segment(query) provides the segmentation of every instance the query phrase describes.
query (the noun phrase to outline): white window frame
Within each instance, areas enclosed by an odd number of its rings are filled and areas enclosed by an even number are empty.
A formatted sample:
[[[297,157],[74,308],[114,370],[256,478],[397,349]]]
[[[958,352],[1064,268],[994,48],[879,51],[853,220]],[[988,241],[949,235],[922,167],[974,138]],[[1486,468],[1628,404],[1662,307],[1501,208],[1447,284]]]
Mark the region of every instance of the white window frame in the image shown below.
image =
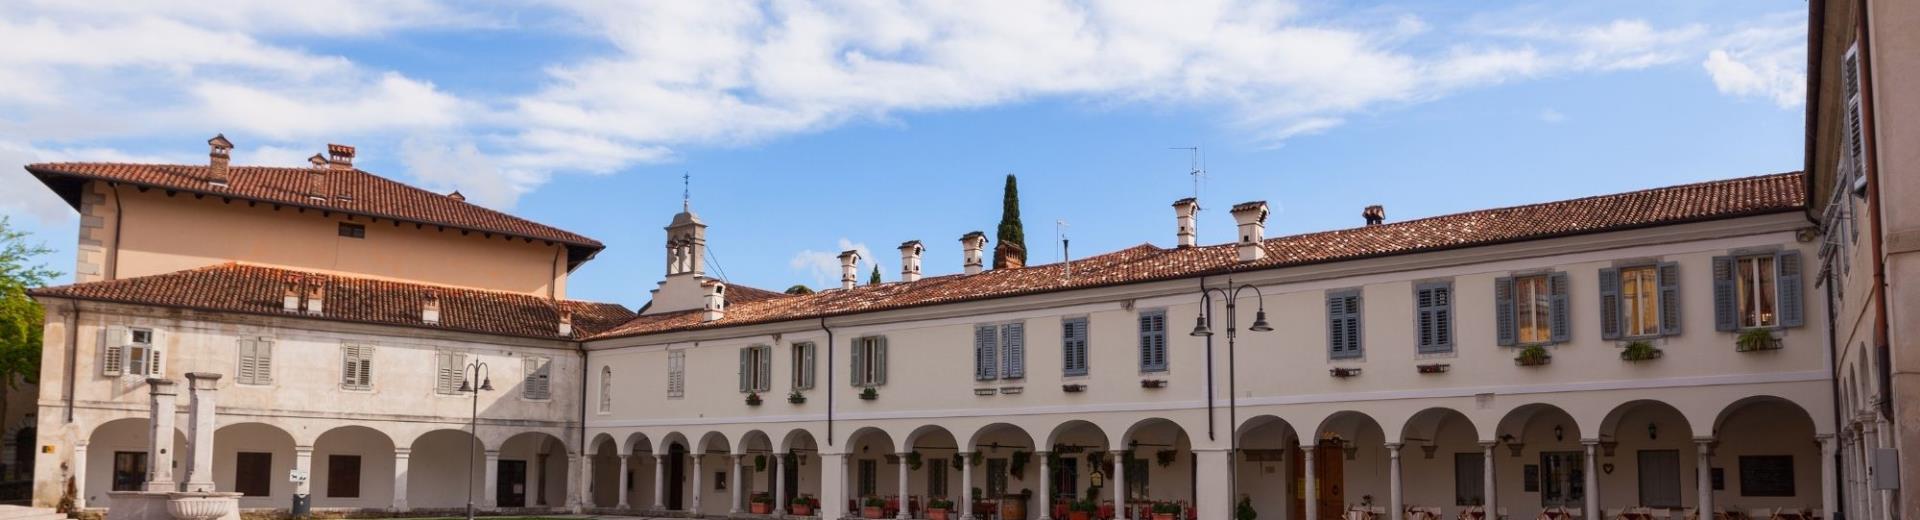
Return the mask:
[[[523,399],[531,401],[550,401],[552,397],[551,381],[552,365],[552,359],[547,357],[530,356],[523,359],[523,379],[521,395]]]
[[[467,376],[468,354],[461,352],[438,350],[435,354],[436,378],[433,390],[434,394],[440,396],[460,396],[465,394],[459,391],[461,384]],[[472,384],[478,385],[478,381]]]
[[[1658,263],[1618,267],[1617,271],[1619,275],[1620,319],[1619,323],[1621,336],[1625,338],[1648,338],[1661,336],[1660,280]],[[1641,286],[1642,281],[1648,286]]]
[[[1170,372],[1170,348],[1167,330],[1171,324],[1169,314],[1166,308],[1156,308],[1140,310],[1135,318],[1135,325],[1138,336],[1137,355],[1140,373],[1145,374],[1158,374]],[[1159,330],[1155,331],[1139,330],[1139,322],[1151,316],[1159,316]],[[1158,358],[1152,361],[1150,351],[1155,347],[1156,340],[1160,349]]]
[[[273,368],[274,342],[271,338],[261,337],[257,338],[243,338],[236,341],[236,360],[235,383],[240,385],[255,386],[271,386],[274,382]]]
[[[1550,272],[1513,276],[1514,328],[1514,337],[1517,344],[1523,346],[1552,344],[1552,282]],[[1524,334],[1530,327],[1522,327],[1523,322],[1532,325],[1531,329],[1539,334],[1530,339]],[[1522,291],[1523,284],[1532,288],[1537,288],[1538,292],[1532,293]],[[1546,303],[1544,307],[1537,303],[1543,299]]]
[[[859,354],[861,362],[857,368],[857,373],[852,375],[857,386],[866,387],[876,387],[884,385],[885,356],[881,347],[885,340],[884,336],[866,336],[853,339],[853,348],[860,350]]]
[[[763,343],[741,348],[743,378],[746,384],[746,391],[750,393],[759,393],[770,392],[772,387],[773,371],[771,359],[773,355],[772,347]]]
[[[797,391],[810,390],[815,387],[816,379],[814,371],[817,348],[816,344],[812,342],[796,342],[791,344],[789,349],[791,356],[790,364],[792,371],[791,385],[793,390]]]
[[[1775,328],[1780,326],[1780,282],[1778,278],[1778,258],[1772,253],[1761,255],[1743,255],[1734,258],[1734,278],[1736,301],[1735,307],[1739,329],[1762,328]],[[1753,282],[1763,287],[1771,287],[1771,291],[1761,291],[1749,286],[1744,274],[1754,275]],[[1772,314],[1763,315],[1762,308],[1771,308]],[[1764,259],[1766,266],[1761,266]],[[1763,306],[1764,302],[1772,305]]]
[[[668,350],[668,361],[666,365],[668,373],[667,382],[667,398],[672,399],[685,398],[685,371],[686,361],[685,350]]]
[[[373,380],[370,374],[374,368],[374,349],[373,345],[351,344],[343,344],[341,348],[342,371],[338,380],[342,389],[352,391],[373,391]],[[350,380],[351,375],[346,367],[346,363],[356,362],[360,363],[357,369],[358,377]]]

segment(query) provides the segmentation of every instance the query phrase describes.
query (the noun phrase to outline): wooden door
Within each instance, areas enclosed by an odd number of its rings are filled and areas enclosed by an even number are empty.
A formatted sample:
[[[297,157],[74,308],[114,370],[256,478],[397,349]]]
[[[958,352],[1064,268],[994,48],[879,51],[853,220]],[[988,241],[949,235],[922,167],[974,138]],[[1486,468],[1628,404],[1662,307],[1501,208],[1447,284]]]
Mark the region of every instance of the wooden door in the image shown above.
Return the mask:
[[[1315,466],[1320,493],[1317,498],[1318,520],[1341,520],[1344,509],[1344,452],[1338,445],[1324,442],[1315,451]],[[1305,512],[1306,484],[1304,477],[1304,458],[1301,450],[1296,447],[1291,449],[1291,477],[1293,487],[1292,514],[1289,518],[1304,518]]]
[[[520,508],[526,506],[527,486],[527,462],[522,460],[498,460],[496,470],[496,503],[498,507]]]

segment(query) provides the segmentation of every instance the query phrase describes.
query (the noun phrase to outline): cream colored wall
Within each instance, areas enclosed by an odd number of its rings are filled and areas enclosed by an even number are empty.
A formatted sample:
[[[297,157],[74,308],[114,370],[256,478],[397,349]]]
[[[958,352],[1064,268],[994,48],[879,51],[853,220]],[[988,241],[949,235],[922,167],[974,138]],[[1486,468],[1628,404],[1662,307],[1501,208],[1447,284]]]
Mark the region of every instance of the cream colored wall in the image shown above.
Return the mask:
[[[102,221],[114,221],[113,210],[119,211],[118,248],[112,246],[112,222],[106,222],[107,255],[119,257],[107,268],[117,279],[159,274],[233,261],[435,284],[509,291],[565,298],[565,246],[460,231],[371,219],[236,201],[227,203],[213,197],[169,196],[161,190],[141,191],[131,187],[103,188],[96,182],[93,188],[121,205],[103,204]],[[365,239],[338,237],[338,223],[350,221],[366,226]]]

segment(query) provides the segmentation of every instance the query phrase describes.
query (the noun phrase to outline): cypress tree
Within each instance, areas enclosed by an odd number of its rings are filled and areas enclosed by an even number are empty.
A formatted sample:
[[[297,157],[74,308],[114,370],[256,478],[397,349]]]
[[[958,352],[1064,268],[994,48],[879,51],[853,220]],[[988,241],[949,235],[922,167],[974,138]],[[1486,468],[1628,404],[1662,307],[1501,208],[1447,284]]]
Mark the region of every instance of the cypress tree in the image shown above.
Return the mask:
[[[882,276],[877,264],[873,266],[868,283],[870,285],[879,285],[882,281]]]
[[[1003,198],[1003,214],[998,226],[997,235],[998,243],[1019,246],[1014,256],[1018,258],[1023,266],[1026,262],[1026,250],[1023,227],[1020,219],[1018,195],[1016,177],[1010,173],[1006,177]]]

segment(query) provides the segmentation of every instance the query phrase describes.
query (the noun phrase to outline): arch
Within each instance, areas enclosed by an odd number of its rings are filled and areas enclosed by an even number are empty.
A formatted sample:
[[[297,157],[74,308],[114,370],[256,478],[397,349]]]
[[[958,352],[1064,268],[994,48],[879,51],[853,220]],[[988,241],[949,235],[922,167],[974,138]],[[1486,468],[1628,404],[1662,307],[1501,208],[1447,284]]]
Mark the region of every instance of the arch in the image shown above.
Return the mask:
[[[1756,395],[1743,398],[1730,403],[1719,412],[1714,419],[1712,433],[1717,436],[1730,418],[1747,410],[1775,406],[1784,407],[1783,411],[1790,417],[1797,420],[1795,426],[1803,424],[1812,431],[1819,432],[1818,423],[1814,421],[1806,409],[1797,403],[1785,398],[1771,395]]]
[[[1342,410],[1329,415],[1323,419],[1314,430],[1316,439],[1326,438],[1336,435],[1350,441],[1363,432],[1381,432],[1384,438],[1384,429],[1376,419],[1366,413],[1349,410]]]
[[[913,430],[906,436],[902,445],[904,450],[909,451],[935,450],[940,451],[967,451],[966,447],[958,443],[957,437],[943,427],[935,425],[923,425]]]
[[[1760,395],[1737,400],[1727,405],[1715,420],[1708,457],[1729,469],[1725,484],[1726,495],[1739,497],[1741,506],[1758,508],[1791,507],[1801,503],[1818,503],[1823,495],[1823,487],[1831,484],[1822,478],[1823,455],[1818,439],[1821,434],[1808,412],[1796,402],[1776,396]],[[1750,463],[1767,465],[1771,470],[1749,481],[1745,472]]]
[[[1600,424],[1595,436],[1601,439],[1615,439],[1631,435],[1622,429],[1624,420],[1630,417],[1645,415],[1652,415],[1661,419],[1660,423],[1668,423],[1669,434],[1688,438],[1692,436],[1694,428],[1683,412],[1669,404],[1658,400],[1643,399],[1620,403],[1605,415]],[[1659,429],[1654,429],[1652,436],[1662,435]]]
[[[80,462],[86,469],[86,481],[79,484],[89,507],[111,507],[109,492],[116,490],[138,490],[145,481],[144,469],[123,473],[116,473],[115,458],[122,455],[145,462],[149,431],[149,420],[144,417],[129,417],[107,421],[93,427],[87,434],[87,459]],[[186,437],[184,432],[176,427],[171,450],[176,454],[185,454]],[[176,472],[175,478],[184,478],[182,474]]]
[[[1052,429],[1047,435],[1044,445],[1055,451],[1063,451],[1055,447],[1069,444],[1063,441],[1073,441],[1077,443],[1072,446],[1079,446],[1077,442],[1097,441],[1099,447],[1104,451],[1110,444],[1110,439],[1107,433],[1098,425],[1089,421],[1076,419],[1063,422]]]
[[[1478,439],[1478,429],[1469,416],[1460,411],[1444,407],[1432,407],[1417,412],[1406,421],[1399,434],[1393,437],[1403,443],[1424,440],[1430,441],[1438,437],[1440,429],[1445,425],[1463,426],[1474,439]]]
[[[590,453],[599,453],[605,451],[610,446],[615,453],[621,451],[621,447],[612,435],[608,433],[603,432],[593,436],[587,446],[586,451]]]
[[[1158,417],[1152,417],[1135,422],[1126,429],[1122,437],[1122,444],[1132,444],[1139,440],[1138,437],[1148,430],[1158,427],[1171,427],[1180,438],[1186,435],[1185,428],[1178,423],[1170,419]]]
[[[1018,442],[1021,446],[1009,446],[1016,448],[1030,450],[1041,450],[1035,444],[1032,435],[1023,428],[1009,423],[993,423],[975,430],[969,437],[967,445],[970,450],[977,450],[983,441],[989,442],[991,446],[999,446]]]
[[[774,446],[769,435],[760,430],[750,430],[741,435],[740,440],[734,448],[734,454],[762,454],[774,452]]]
[[[691,451],[692,445],[687,439],[685,435],[677,431],[673,431],[661,436],[658,444],[655,449],[655,453],[669,453],[672,449],[676,445],[687,451]]]
[[[341,508],[386,508],[393,504],[395,472],[395,444],[385,432],[361,425],[343,425],[324,431],[314,440],[313,463],[311,468],[310,493],[315,507]]]
[[[783,453],[788,453],[798,450],[818,450],[818,442],[812,431],[805,428],[796,428],[784,435],[780,443],[778,450]]]
[[[1242,445],[1256,432],[1270,432],[1274,428],[1280,428],[1282,432],[1298,437],[1298,430],[1288,421],[1278,416],[1266,414],[1249,417],[1241,422],[1235,433]]]
[[[648,436],[643,432],[633,432],[627,436],[625,441],[622,444],[622,452],[629,454],[648,454],[655,453],[655,448]]]
[[[407,473],[407,504],[414,509],[434,509],[464,507],[470,492],[476,505],[491,500],[484,496],[484,485],[485,443],[464,430],[454,429],[439,429],[426,432],[415,438],[410,446],[409,469]]]
[[[900,446],[893,441],[893,436],[883,429],[871,426],[859,428],[848,434],[847,441],[844,445],[849,452],[861,448],[863,443],[867,444],[866,448],[870,450],[873,444],[878,444],[890,452],[897,451]],[[877,436],[878,441],[874,440]]]
[[[1237,496],[1246,496],[1259,518],[1283,518],[1290,514],[1292,501],[1298,492],[1292,489],[1292,479],[1298,475],[1291,466],[1299,451],[1301,433],[1288,421],[1276,415],[1257,415],[1243,420],[1235,433],[1237,446],[1241,453],[1232,458],[1233,468],[1237,476]]]
[[[720,454],[731,453],[731,442],[724,433],[717,431],[711,431],[702,435],[699,442],[695,447],[694,453],[707,454],[719,453]]]
[[[1570,413],[1557,406],[1543,403],[1531,403],[1516,407],[1505,414],[1499,422],[1495,434],[1497,439],[1508,442],[1525,437],[1525,432],[1533,425],[1542,421],[1550,421],[1555,426],[1562,428],[1563,433],[1560,437],[1577,441],[1582,438],[1579,424]]]
[[[216,489],[249,492],[239,500],[242,508],[275,507],[290,502],[295,486],[282,476],[289,474],[295,464],[295,440],[293,435],[275,425],[257,422],[243,422],[223,425],[214,431],[214,461],[241,461],[244,452],[247,461],[228,464],[215,463],[213,471]],[[180,468],[185,468],[188,464],[176,456]],[[265,490],[252,487],[264,483]],[[267,491],[263,497],[256,491]],[[176,477],[184,476],[176,470]]]

